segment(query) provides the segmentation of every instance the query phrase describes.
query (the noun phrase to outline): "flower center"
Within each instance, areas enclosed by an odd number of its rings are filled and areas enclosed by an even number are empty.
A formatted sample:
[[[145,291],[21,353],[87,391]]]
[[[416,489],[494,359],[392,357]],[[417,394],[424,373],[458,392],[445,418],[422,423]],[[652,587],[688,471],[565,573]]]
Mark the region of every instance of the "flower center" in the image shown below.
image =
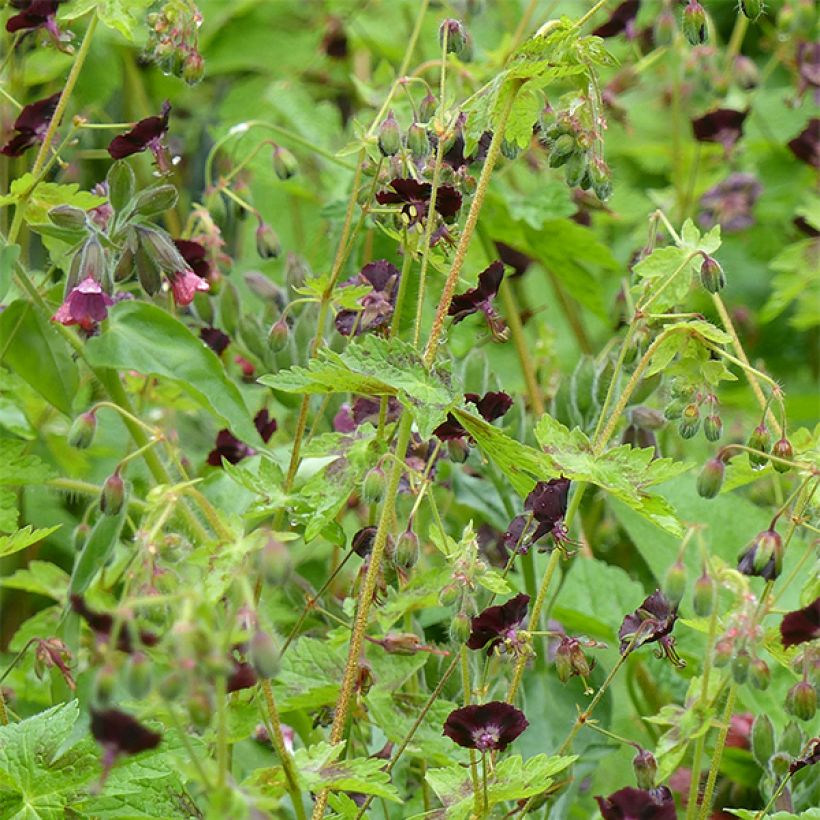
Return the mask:
[[[499,738],[499,731],[497,727],[488,726],[478,729],[473,733],[473,737],[476,749],[480,751],[486,751],[497,747]]]

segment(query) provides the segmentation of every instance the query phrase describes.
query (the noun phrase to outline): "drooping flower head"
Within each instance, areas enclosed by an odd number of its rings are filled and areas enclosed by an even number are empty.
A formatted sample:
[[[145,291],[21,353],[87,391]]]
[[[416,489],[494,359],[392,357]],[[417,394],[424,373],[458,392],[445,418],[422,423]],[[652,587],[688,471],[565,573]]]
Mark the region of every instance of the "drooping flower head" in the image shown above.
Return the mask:
[[[335,319],[335,326],[338,332],[345,336],[357,335],[384,326],[391,320],[394,310],[400,276],[400,271],[387,260],[378,260],[365,265],[357,276],[345,284],[352,285],[368,285],[373,289],[358,300],[362,310],[344,309],[339,311]]]
[[[658,642],[661,649],[660,657],[665,655],[676,665],[683,665],[674,648],[674,639],[670,636],[677,618],[677,609],[661,590],[657,590],[644,600],[640,607],[625,617],[618,634],[621,654],[630,652],[646,643]]]
[[[504,332],[505,324],[494,308],[492,302],[497,293],[504,275],[504,267],[500,260],[492,263],[483,271],[479,274],[477,286],[462,293],[453,296],[448,310],[448,315],[453,317],[454,325],[473,313],[479,312],[483,313],[494,336],[500,337]]]
[[[522,276],[535,261],[531,256],[501,241],[495,241],[495,245],[499,258],[503,264],[513,269],[509,276]]]
[[[820,596],[811,603],[802,609],[789,612],[784,616],[780,626],[781,640],[784,647],[789,647],[820,638]]]
[[[191,270],[200,277],[207,280],[212,275],[212,270],[211,265],[206,256],[206,249],[199,241],[180,239],[173,239],[174,244]]]
[[[476,650],[485,649],[490,656],[497,645],[515,652],[528,643],[526,636],[518,636],[525,624],[530,596],[520,593],[502,605],[492,606],[487,608],[471,620],[471,631],[466,644],[469,649]]]
[[[456,709],[446,718],[443,734],[462,747],[476,749],[482,752],[493,750],[503,751],[507,746],[523,733],[529,724],[523,713],[513,705],[503,702],[496,701],[480,705],[471,705]]]
[[[797,158],[817,169],[820,169],[820,117],[816,117],[811,119],[803,130],[794,138],[788,142],[788,147]]]
[[[793,775],[805,767],[814,765],[820,761],[820,738],[816,737],[810,740],[807,748],[804,754],[794,760],[789,767],[789,773]]]
[[[626,33],[627,37],[631,39],[636,35],[634,22],[640,7],[640,0],[626,0],[616,7],[607,21],[592,31],[592,35],[604,38],[614,37],[621,33]]]
[[[93,277],[89,276],[72,289],[62,304],[51,319],[66,326],[78,325],[88,333],[93,332],[99,323],[107,317],[107,308],[113,304],[113,300],[102,289],[101,285]]]
[[[762,577],[770,581],[776,579],[779,575],[782,567],[783,549],[782,540],[779,534],[773,529],[768,529],[758,534],[747,549],[738,556],[738,571],[746,575]]]
[[[210,290],[210,286],[208,282],[189,269],[187,269],[168,275],[175,304],[179,306],[187,306],[192,302],[197,292],[206,292]]]
[[[490,391],[482,397],[474,393],[465,393],[465,400],[475,405],[479,413],[485,421],[491,423],[506,414],[512,405],[512,399],[508,394],[502,391]],[[436,436],[443,441],[452,441],[458,439],[467,439],[471,437],[453,414],[448,413],[446,420],[433,431]]]
[[[717,108],[692,121],[693,132],[695,139],[701,142],[715,142],[722,145],[727,153],[732,149],[742,135],[743,125],[749,111],[741,111],[725,108]]]
[[[596,796],[602,817],[606,820],[676,820],[677,816],[674,799],[668,787],[662,786],[657,788],[646,790],[630,787],[623,788],[606,797]]]
[[[754,175],[746,173],[732,173],[727,178],[704,193],[700,200],[701,211],[698,217],[699,224],[704,228],[709,229],[719,224],[726,233],[735,232],[751,227],[754,223],[752,210],[762,191],[762,187]]]
[[[152,116],[137,122],[131,130],[114,138],[108,146],[108,152],[113,159],[121,159],[148,150],[153,154],[161,170],[168,170],[166,161],[163,155],[163,139],[168,129],[168,124],[171,107],[169,102],[165,101],[162,106],[160,115]]]
[[[432,190],[432,184],[409,178],[395,178],[389,184],[393,191],[381,191],[376,194],[377,201],[381,204],[402,204],[402,214],[408,219],[408,226],[412,226],[424,220],[428,214],[428,208]],[[446,220],[454,218],[460,209],[462,201],[461,194],[453,187],[445,185],[437,189],[435,208],[436,212]]]
[[[6,31],[10,33],[23,32],[29,32],[41,28],[45,29],[55,40],[59,40],[61,33],[57,25],[56,16],[59,5],[64,0],[18,0],[10,4],[14,7],[20,9],[19,13],[9,18],[6,24]]]
[[[561,547],[569,538],[564,523],[571,480],[562,477],[544,482],[538,482],[527,497],[524,506],[525,513],[514,518],[505,533],[504,542],[507,549],[526,553],[529,547],[549,533]]]
[[[10,157],[22,156],[29,148],[43,140],[57,106],[61,92],[57,92],[51,96],[24,106],[14,123],[13,128],[16,133],[7,144],[0,149],[0,153]]]

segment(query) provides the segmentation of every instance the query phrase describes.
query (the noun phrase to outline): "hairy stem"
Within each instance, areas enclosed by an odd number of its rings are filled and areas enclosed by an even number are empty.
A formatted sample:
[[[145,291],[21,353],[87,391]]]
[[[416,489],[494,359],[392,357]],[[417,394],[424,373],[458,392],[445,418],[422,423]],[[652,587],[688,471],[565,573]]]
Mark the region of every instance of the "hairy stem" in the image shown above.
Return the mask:
[[[706,820],[710,815],[714,789],[726,740],[730,727],[737,687],[733,682],[730,686],[723,714],[721,727],[713,754],[710,766],[703,798],[701,803],[699,816],[700,820]]]

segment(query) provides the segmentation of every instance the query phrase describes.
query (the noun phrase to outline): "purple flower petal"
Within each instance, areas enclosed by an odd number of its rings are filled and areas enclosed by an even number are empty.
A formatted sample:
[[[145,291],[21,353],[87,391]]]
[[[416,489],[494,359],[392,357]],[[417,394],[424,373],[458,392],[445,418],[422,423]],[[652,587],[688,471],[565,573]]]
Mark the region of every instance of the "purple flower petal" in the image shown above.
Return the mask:
[[[94,737],[102,746],[111,748],[115,753],[132,755],[155,748],[159,745],[162,735],[145,727],[128,714],[113,708],[98,710],[91,707],[91,732]]]
[[[610,17],[607,21],[592,31],[592,35],[604,38],[613,37],[623,32],[627,32],[637,15],[640,7],[640,0],[626,0],[615,8]]]
[[[781,640],[784,647],[789,647],[820,638],[820,596],[806,607],[788,613],[784,616],[780,626]]]
[[[445,722],[443,734],[465,748],[476,748],[481,751],[498,750],[502,751],[524,731],[529,724],[522,712],[510,704],[498,701],[485,704],[464,706],[451,712]]]
[[[492,606],[487,608],[471,620],[471,632],[466,645],[469,649],[477,650],[486,648],[489,655],[495,646],[507,639],[514,640],[515,634],[523,625],[526,619],[530,596],[520,593],[502,605]]]
[[[730,150],[742,136],[743,125],[749,111],[741,111],[725,108],[717,108],[692,121],[693,134],[696,140],[703,142],[716,142],[722,144],[726,151]]]
[[[797,158],[817,169],[820,169],[820,118],[816,118],[811,119],[804,129],[794,138],[788,142],[788,147]]]
[[[623,788],[607,797],[596,796],[602,817],[606,820],[676,820],[677,816],[674,799],[670,790],[664,786],[650,790],[646,790],[630,787]]]
[[[108,146],[108,151],[112,158],[121,159],[157,145],[168,129],[168,121],[171,107],[167,100],[162,106],[160,115],[146,118],[137,122],[131,130],[114,138]]]

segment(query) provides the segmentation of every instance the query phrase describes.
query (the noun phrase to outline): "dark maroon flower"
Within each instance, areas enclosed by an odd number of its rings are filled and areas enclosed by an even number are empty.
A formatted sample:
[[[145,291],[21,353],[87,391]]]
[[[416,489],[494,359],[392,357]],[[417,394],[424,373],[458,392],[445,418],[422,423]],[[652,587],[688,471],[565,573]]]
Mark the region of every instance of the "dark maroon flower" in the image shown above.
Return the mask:
[[[567,533],[564,523],[571,480],[561,477],[544,482],[538,482],[527,497],[524,506],[525,513],[514,518],[505,534],[505,546],[512,551],[526,552],[530,546],[546,535],[550,533],[559,545],[567,541]]]
[[[339,311],[335,319],[335,326],[338,332],[345,336],[357,335],[383,326],[389,322],[393,315],[400,276],[400,270],[386,260],[379,260],[365,265],[357,276],[350,280],[346,285],[369,285],[373,289],[359,300],[361,310],[344,309]]]
[[[254,423],[259,434],[263,441],[267,443],[273,434],[277,429],[278,425],[276,419],[271,417],[267,408],[263,408],[257,412],[254,418]]]
[[[393,191],[381,191],[376,194],[377,201],[381,204],[402,204],[402,213],[408,218],[411,226],[423,220],[427,215],[428,206],[432,191],[432,184],[425,182],[420,182],[411,178],[395,178],[389,184]],[[445,219],[451,219],[457,214],[461,206],[462,200],[461,194],[453,187],[445,185],[439,187],[437,191],[435,210]]]
[[[798,96],[802,96],[809,88],[813,88],[813,100],[815,105],[820,105],[820,41],[808,42],[804,41],[797,44],[796,61],[798,72]]]
[[[512,407],[512,399],[508,394],[502,391],[486,393],[482,398],[478,394],[470,393],[465,394],[465,400],[475,405],[479,413],[487,422],[491,423],[504,415]],[[452,414],[448,413],[446,420],[434,430],[434,434],[443,441],[454,440],[462,438],[470,438],[465,429]]]
[[[366,422],[374,422],[378,420],[381,401],[378,399],[367,397],[359,397],[354,400],[352,408],[352,418],[354,423],[357,427]],[[401,410],[401,405],[397,398],[392,396],[388,398],[387,409],[387,416],[386,421],[390,422],[398,420]]]
[[[627,787],[619,790],[607,797],[596,796],[602,817],[606,820],[676,820],[677,814],[673,797],[671,791],[664,786],[649,790],[645,790],[632,787]]]
[[[161,740],[161,735],[145,727],[129,715],[117,709],[113,708],[98,710],[91,707],[91,732],[94,737],[106,750],[114,755],[124,754],[132,755],[158,747]]]
[[[662,650],[661,655],[665,655],[677,665],[681,663],[674,649],[674,639],[670,636],[677,618],[677,609],[661,590],[657,590],[644,600],[640,607],[625,617],[618,634],[621,654],[630,652],[646,643],[658,642]]]
[[[781,536],[773,529],[769,529],[758,534],[752,542],[750,546],[741,553],[738,558],[738,571],[746,575],[761,577],[769,581],[776,579],[779,575],[782,568],[783,548]]]
[[[245,689],[252,688],[258,681],[258,677],[253,667],[250,663],[244,661],[240,661],[232,657],[233,668],[226,682],[226,691],[229,693]]]
[[[61,92],[57,92],[51,96],[29,104],[24,107],[14,123],[13,128],[17,133],[0,151],[4,155],[12,157],[20,156],[33,145],[42,142],[55,111]]]
[[[113,159],[121,159],[146,150],[150,150],[161,164],[160,155],[163,138],[168,129],[168,123],[171,107],[169,102],[165,101],[162,106],[160,115],[146,118],[137,122],[131,130],[114,138],[108,146],[108,152]]]
[[[640,6],[640,0],[626,0],[615,8],[609,19],[604,23],[592,31],[592,35],[604,38],[608,38],[616,36],[621,33],[625,32],[629,38],[633,37],[635,33],[634,21],[638,13]]]
[[[820,759],[820,738],[812,738],[809,742],[808,748],[804,754],[792,762],[789,767],[789,773],[793,775],[798,771],[808,766],[815,765]]]
[[[492,301],[497,293],[504,275],[504,267],[502,261],[496,261],[479,274],[477,286],[462,293],[453,296],[448,310],[448,315],[453,317],[453,324],[458,323],[471,314],[479,312],[483,313],[494,337],[503,339],[506,326],[503,320],[493,306]]]
[[[496,701],[480,705],[471,705],[456,709],[446,718],[443,734],[459,745],[468,748],[473,748],[483,752],[494,750],[502,751],[524,731],[529,724],[523,713],[513,705],[503,702]]]
[[[820,118],[815,117],[811,119],[803,130],[794,138],[788,142],[788,147],[797,158],[815,168],[820,169]]]
[[[89,276],[77,285],[68,295],[63,303],[53,315],[52,320],[66,326],[79,325],[84,331],[89,332],[94,330],[99,322],[103,321],[107,316],[107,309],[114,301],[102,290],[101,285]]]
[[[699,224],[707,229],[719,224],[725,232],[736,232],[754,225],[752,210],[763,189],[754,175],[746,173],[734,173],[704,193],[700,200],[701,211],[698,217]]]
[[[114,617],[108,613],[97,612],[88,608],[82,596],[75,594],[70,597],[71,609],[83,618],[92,630],[102,641],[107,641],[114,626]],[[132,629],[128,622],[120,619],[117,638],[117,649],[129,654],[134,651],[134,642],[132,634]],[[149,631],[139,631],[138,635],[141,643],[146,646],[155,646],[159,640],[158,636]]]
[[[495,245],[499,258],[504,265],[513,269],[509,276],[522,276],[535,261],[532,257],[500,241],[495,241]]]
[[[227,429],[223,429],[218,432],[214,448],[208,453],[207,462],[210,466],[221,467],[224,459],[231,464],[236,464],[245,458],[254,455],[256,451],[243,442],[238,439]]]
[[[221,355],[230,343],[230,337],[220,330],[214,327],[205,327],[200,330],[200,339],[218,355]]]
[[[487,155],[492,138],[492,131],[484,131],[478,141],[474,155],[465,156],[464,152],[466,145],[460,125],[456,130],[456,134],[451,145],[443,156],[443,161],[456,171],[473,163],[482,163]]]
[[[198,276],[204,279],[208,279],[212,272],[211,266],[206,257],[206,249],[201,243],[192,240],[174,239],[174,244],[190,269]]]
[[[742,135],[743,124],[749,112],[723,108],[717,108],[692,121],[692,126],[695,139],[701,142],[713,142],[720,143],[727,152],[735,145]]]
[[[361,529],[356,532],[351,540],[351,549],[360,557],[364,559],[371,553],[377,532],[377,527],[373,526],[369,526]]]
[[[504,604],[489,607],[471,620],[471,633],[466,644],[469,649],[477,650],[486,648],[488,656],[492,653],[497,644],[504,644],[514,649],[519,646],[518,632],[522,629],[526,618],[530,596],[520,593]]]
[[[789,647],[820,638],[820,596],[806,607],[786,614],[781,622],[780,629],[783,647]]]
[[[24,5],[11,4],[22,9],[19,13],[9,18],[6,24],[6,30],[10,33],[15,33],[19,31],[31,31],[43,27],[54,37],[59,39],[60,33],[56,21],[56,16],[59,4],[64,0],[32,0]]]

